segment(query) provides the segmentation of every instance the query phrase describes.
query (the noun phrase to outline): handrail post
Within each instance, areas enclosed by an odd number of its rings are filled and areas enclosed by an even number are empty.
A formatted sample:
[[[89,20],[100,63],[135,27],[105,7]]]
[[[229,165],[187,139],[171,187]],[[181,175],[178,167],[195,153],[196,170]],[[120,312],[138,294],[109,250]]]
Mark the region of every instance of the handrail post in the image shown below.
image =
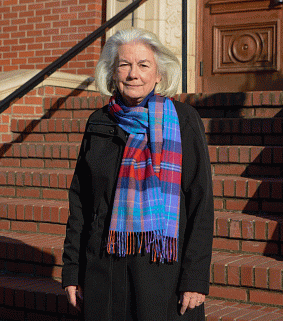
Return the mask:
[[[187,93],[187,0],[182,0],[182,93]]]

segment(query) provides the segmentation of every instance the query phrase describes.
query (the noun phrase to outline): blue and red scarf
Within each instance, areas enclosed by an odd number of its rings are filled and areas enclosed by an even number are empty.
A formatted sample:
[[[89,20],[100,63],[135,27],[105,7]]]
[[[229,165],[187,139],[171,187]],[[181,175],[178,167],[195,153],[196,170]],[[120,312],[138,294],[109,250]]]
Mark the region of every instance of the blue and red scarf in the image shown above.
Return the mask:
[[[135,107],[120,106],[116,103],[115,96],[110,98],[109,107],[109,112],[116,120],[121,128],[130,134],[125,148],[118,178],[110,226],[107,249],[109,253],[122,257],[131,254],[140,253],[143,247],[151,256],[152,261],[167,262],[177,261],[178,253],[178,246],[181,176],[182,154],[179,122],[175,107],[170,99],[158,95],[154,95],[148,99],[148,108],[139,106]]]

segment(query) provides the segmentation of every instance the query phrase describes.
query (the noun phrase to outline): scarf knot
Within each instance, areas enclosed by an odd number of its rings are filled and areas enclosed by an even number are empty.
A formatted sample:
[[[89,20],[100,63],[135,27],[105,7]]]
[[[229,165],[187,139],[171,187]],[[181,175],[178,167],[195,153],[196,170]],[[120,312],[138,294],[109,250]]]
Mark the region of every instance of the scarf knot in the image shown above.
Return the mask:
[[[123,257],[130,254],[140,253],[143,247],[151,255],[152,261],[166,262],[177,261],[178,251],[179,218],[180,206],[181,171],[182,156],[180,130],[178,117],[174,105],[170,99],[155,94],[148,101],[148,108],[139,106],[133,107],[120,106],[115,102],[115,97],[111,97],[109,104],[109,112],[116,120],[121,128],[130,134],[124,151],[118,178],[110,225],[107,248],[108,252]]]

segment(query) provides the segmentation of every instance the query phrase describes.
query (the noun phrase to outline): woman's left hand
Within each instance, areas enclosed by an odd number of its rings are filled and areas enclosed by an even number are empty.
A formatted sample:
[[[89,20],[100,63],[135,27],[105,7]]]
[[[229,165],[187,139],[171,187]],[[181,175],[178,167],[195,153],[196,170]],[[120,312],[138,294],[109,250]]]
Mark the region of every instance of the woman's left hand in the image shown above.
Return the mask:
[[[181,304],[181,308],[180,313],[183,315],[187,309],[194,309],[194,308],[199,306],[204,303],[205,299],[205,295],[195,292],[181,292],[180,295],[180,299],[179,303]]]

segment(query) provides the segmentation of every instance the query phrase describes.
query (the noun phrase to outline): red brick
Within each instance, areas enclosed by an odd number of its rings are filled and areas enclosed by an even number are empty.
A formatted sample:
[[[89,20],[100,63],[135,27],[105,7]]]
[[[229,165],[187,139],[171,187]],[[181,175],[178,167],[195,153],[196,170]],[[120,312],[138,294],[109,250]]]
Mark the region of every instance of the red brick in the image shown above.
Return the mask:
[[[277,292],[254,290],[250,290],[250,301],[252,302],[269,304],[276,305],[283,305],[283,297],[281,292],[275,293]]]
[[[229,299],[246,301],[247,299],[247,294],[245,289],[229,287],[220,287],[212,285],[211,287],[210,285],[210,295],[211,297],[215,297]]]
[[[49,199],[53,199],[66,200],[68,199],[68,192],[63,190],[58,190],[44,189],[43,192],[43,198]]]
[[[226,239],[218,238],[214,238],[213,241],[213,248],[216,249],[223,249],[228,250],[239,251],[240,249],[240,244],[238,240]]]
[[[37,232],[37,227],[36,223],[30,222],[26,222],[12,221],[11,224],[11,229],[15,231],[22,231]]]
[[[281,262],[277,262],[277,265],[275,264],[269,268],[269,289],[282,291],[282,274],[283,266]]]
[[[61,235],[65,235],[66,231],[66,227],[63,225],[52,224],[46,223],[40,223],[39,226],[39,232],[41,233],[56,234]]]

